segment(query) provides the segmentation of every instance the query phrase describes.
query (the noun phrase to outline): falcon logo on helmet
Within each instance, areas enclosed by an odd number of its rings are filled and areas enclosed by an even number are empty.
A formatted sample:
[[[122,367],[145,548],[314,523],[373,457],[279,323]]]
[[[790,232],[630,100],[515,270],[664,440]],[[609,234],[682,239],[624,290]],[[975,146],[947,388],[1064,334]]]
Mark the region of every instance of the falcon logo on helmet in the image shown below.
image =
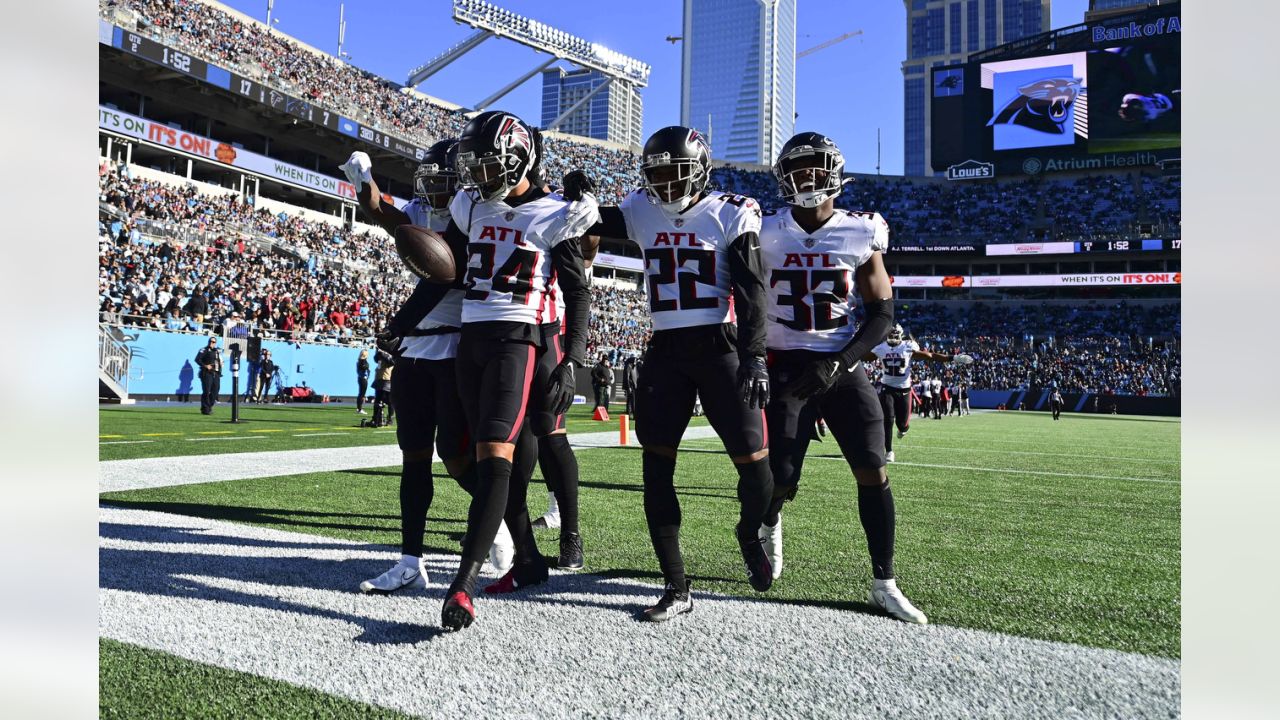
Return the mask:
[[[897,346],[903,342],[904,334],[904,328],[899,324],[895,324],[888,333],[886,340],[887,344],[891,346]]]
[[[642,168],[647,199],[669,213],[678,213],[688,208],[707,187],[710,177],[710,150],[703,136],[694,129],[680,126],[669,126],[656,132],[646,141],[642,154]]]
[[[424,155],[414,174],[414,196],[428,205],[432,210],[441,211],[446,209],[457,190],[459,177],[457,170],[457,156],[458,140],[452,138],[439,141],[431,146]]]
[[[838,195],[843,185],[844,157],[830,137],[814,132],[801,132],[787,141],[772,169],[779,186],[779,196],[789,204],[807,208],[813,208]]]
[[[530,130],[517,116],[500,111],[488,111],[477,115],[470,120],[464,129],[458,143],[457,165],[461,185],[475,203],[485,203],[503,199],[522,181],[536,164],[537,155]]]

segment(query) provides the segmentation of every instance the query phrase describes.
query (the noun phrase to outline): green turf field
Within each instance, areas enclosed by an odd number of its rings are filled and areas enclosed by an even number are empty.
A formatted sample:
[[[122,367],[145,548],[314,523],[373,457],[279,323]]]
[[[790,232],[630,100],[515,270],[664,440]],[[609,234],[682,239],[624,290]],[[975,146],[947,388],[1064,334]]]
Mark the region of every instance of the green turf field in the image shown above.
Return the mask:
[[[915,418],[910,436],[895,443],[899,462],[889,467],[898,509],[897,573],[903,588],[932,622],[1175,658],[1180,657],[1180,424],[1178,420],[1068,414],[1056,424],[1047,413],[991,413],[938,421]],[[735,475],[716,440],[687,442],[676,473],[684,520],[683,546],[689,571],[700,589],[862,611],[870,574],[851,475],[831,439],[811,447],[798,499],[784,509],[786,572],[766,596],[754,595],[744,580],[732,529],[736,516]],[[108,503],[386,544],[391,559],[398,541],[398,468],[391,467],[192,485],[103,494]],[[582,519],[589,572],[659,580],[643,520],[639,451],[633,448],[580,450]],[[427,528],[427,549],[455,553],[465,514],[465,495],[438,469],[435,498]],[[190,420],[142,410],[103,410],[102,433],[131,436],[164,431],[198,432],[203,417],[193,410]],[[279,416],[284,424],[332,411],[306,409]],[[535,514],[545,508],[545,492],[537,485],[529,495]],[[254,449],[298,447],[273,436]],[[554,553],[554,531],[539,535],[545,555]],[[124,662],[104,651],[104,666]],[[209,441],[200,452],[225,452]]]
[[[99,409],[99,458],[103,460],[337,447],[395,444],[395,426],[375,429],[359,427],[360,419],[372,419],[372,403],[366,406],[368,416],[356,415],[354,406],[294,405],[245,406],[240,409],[241,424],[230,424],[230,406],[218,405],[213,416],[200,415],[198,404],[175,404],[168,405],[132,407],[111,406]],[[618,431],[616,416],[609,423],[591,420],[592,409],[581,404],[570,409],[567,425],[570,433]],[[690,426],[705,425],[705,418],[694,418]],[[624,408],[619,402],[612,406],[615,414]]]
[[[195,718],[235,720],[246,718],[370,718],[387,720],[408,717],[400,713],[297,687],[290,684],[187,660],[172,655],[106,639],[99,639],[100,718]]]

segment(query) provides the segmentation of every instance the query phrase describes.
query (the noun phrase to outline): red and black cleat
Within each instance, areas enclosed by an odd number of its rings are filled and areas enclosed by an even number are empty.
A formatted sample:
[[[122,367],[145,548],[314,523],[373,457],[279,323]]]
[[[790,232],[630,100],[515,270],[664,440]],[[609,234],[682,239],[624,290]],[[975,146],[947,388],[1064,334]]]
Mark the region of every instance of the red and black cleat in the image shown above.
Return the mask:
[[[529,586],[545,583],[549,577],[548,567],[543,561],[522,564],[517,564],[497,581],[485,587],[484,592],[488,594],[504,594],[511,593]]]
[[[444,605],[442,611],[441,621],[444,628],[451,631],[456,631],[470,626],[476,617],[476,613],[470,596],[465,591],[458,591],[449,596]]]

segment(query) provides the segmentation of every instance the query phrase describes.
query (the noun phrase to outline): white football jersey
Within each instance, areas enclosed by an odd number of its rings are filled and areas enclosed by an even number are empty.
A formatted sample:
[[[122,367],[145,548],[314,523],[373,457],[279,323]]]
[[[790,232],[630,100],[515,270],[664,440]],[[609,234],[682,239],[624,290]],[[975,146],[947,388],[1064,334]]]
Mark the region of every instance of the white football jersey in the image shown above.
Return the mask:
[[[744,233],[759,233],[761,225],[761,210],[755,199],[713,191],[676,217],[670,217],[658,206],[650,203],[643,188],[627,195],[619,206],[625,220],[629,237],[640,246],[644,258],[651,317],[654,331],[685,327],[736,322],[732,304],[732,290],[728,254],[731,243]]]
[[[551,293],[553,270],[551,250],[561,242],[578,237],[599,219],[598,212],[570,213],[571,204],[556,193],[513,207],[500,200],[475,204],[465,191],[459,191],[449,206],[455,223],[468,237],[468,264],[462,312],[462,322],[512,321],[533,324],[548,322],[560,312]]]
[[[852,314],[856,304],[854,276],[856,269],[867,262],[875,251],[885,252],[888,245],[888,225],[879,214],[839,210],[816,232],[809,234],[796,223],[789,208],[765,217],[760,235],[768,299],[768,347],[774,349],[803,349],[833,353],[844,348],[854,336],[856,329]]]
[[[905,340],[897,345],[891,346],[886,342],[877,345],[872,351],[882,363],[883,371],[880,382],[885,386],[897,389],[908,389],[912,386],[910,366],[913,354],[920,349],[918,345],[914,340]],[[922,383],[921,394],[928,397],[931,393],[931,383],[927,380]]]
[[[456,358],[459,334],[455,332],[428,336],[414,336],[403,338],[400,347],[403,357],[432,360]],[[415,327],[422,330],[444,327],[461,327],[463,293],[462,289],[450,289],[440,302]],[[414,198],[401,207],[413,224],[429,228],[443,235],[448,225],[449,217],[447,212],[434,212],[426,202]]]

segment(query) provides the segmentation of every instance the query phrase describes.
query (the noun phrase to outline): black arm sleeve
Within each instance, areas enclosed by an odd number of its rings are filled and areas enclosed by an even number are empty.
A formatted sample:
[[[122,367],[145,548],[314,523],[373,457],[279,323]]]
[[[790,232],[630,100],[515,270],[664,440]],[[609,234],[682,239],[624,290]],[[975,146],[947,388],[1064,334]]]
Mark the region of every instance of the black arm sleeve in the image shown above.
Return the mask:
[[[758,235],[752,231],[741,235],[733,241],[729,248],[729,267],[733,288],[734,305],[738,320],[738,351],[740,356],[764,357],[766,353],[766,298],[763,266]]]
[[[412,329],[443,299],[449,290],[462,288],[466,269],[466,246],[468,238],[452,220],[443,235],[454,253],[456,269],[454,282],[447,285],[420,280],[412,293],[390,321],[388,329],[394,336],[400,336]]]
[[[599,206],[600,220],[583,233],[583,235],[592,235],[624,240],[629,238],[623,213],[618,206]]]
[[[894,308],[892,299],[877,299],[864,302],[866,318],[851,340],[839,354],[839,360],[844,367],[850,368],[885,339],[894,322]]]
[[[585,366],[585,353],[590,317],[590,290],[587,283],[580,243],[574,238],[560,243],[552,250],[551,257],[559,286],[565,302],[565,323],[567,343],[564,355],[579,367]]]

